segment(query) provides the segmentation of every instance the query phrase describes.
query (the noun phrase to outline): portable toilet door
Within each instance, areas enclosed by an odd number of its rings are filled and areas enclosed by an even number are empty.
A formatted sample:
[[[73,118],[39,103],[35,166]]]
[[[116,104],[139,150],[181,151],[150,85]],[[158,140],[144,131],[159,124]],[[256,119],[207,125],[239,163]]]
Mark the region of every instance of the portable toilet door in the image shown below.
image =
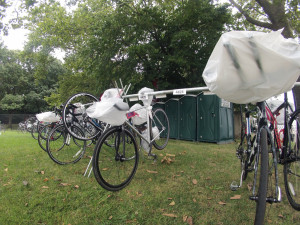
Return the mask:
[[[201,94],[197,96],[197,140],[207,142],[214,142],[218,143],[232,141],[234,138],[233,109],[232,104],[221,99],[217,96],[212,94],[205,95]]]
[[[215,95],[207,95],[199,94],[197,97],[197,139],[198,141],[211,142],[217,142],[218,137],[217,130],[217,125],[218,97]]]
[[[179,132],[179,100],[177,99],[172,98],[165,102],[165,111],[167,115],[169,120],[170,130],[169,137],[174,139],[178,139],[179,137],[178,130]]]
[[[197,108],[197,99],[195,95],[185,95],[179,99],[179,113],[180,117],[179,126],[179,139],[196,141],[196,137],[197,128],[196,130]]]

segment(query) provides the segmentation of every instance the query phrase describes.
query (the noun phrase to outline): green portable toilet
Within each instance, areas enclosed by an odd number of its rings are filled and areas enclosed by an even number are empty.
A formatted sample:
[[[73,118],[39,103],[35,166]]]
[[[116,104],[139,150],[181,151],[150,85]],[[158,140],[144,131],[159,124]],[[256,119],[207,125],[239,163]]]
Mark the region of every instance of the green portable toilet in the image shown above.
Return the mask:
[[[155,111],[155,109],[160,108],[164,110],[165,112],[165,103],[163,102],[157,102],[152,106],[152,110]]]
[[[234,137],[233,110],[233,107],[231,103],[221,99],[215,95],[211,94],[203,95],[205,94],[199,94],[197,97],[197,140],[205,142],[214,142],[218,143],[227,142],[233,141]]]
[[[196,141],[196,134],[197,128],[196,130],[197,108],[197,97],[194,95],[185,95],[179,99],[179,114],[180,118],[179,123],[179,139]]]
[[[169,121],[170,128],[170,132],[169,137],[174,139],[178,139],[179,137],[178,133],[179,131],[179,100],[173,98],[166,101],[165,106],[165,111],[168,117]]]

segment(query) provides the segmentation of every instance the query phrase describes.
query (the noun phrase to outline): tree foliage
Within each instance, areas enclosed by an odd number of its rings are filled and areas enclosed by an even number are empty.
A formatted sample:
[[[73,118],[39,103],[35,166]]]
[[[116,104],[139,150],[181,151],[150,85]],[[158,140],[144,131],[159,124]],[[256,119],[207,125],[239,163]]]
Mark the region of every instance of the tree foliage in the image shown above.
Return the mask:
[[[77,1],[76,7],[71,11],[53,1],[49,4],[50,0],[29,8],[28,27],[31,31],[30,40],[33,52],[45,49],[52,51],[57,48],[63,49],[66,53],[65,66],[68,72],[59,80],[59,90],[48,100],[53,102],[65,98],[78,91],[88,91],[97,95],[109,87],[111,81],[121,78],[126,83],[132,82],[135,91],[144,86],[152,87],[154,82],[156,88],[163,89],[203,85],[202,72],[215,44],[224,30],[226,25],[230,20],[230,14],[226,6],[214,6],[210,0],[183,0],[168,1],[140,0],[115,1],[99,0],[85,0]]]
[[[0,46],[0,112],[36,113],[46,109],[48,107],[44,98],[48,96],[55,91],[57,84],[59,75],[64,73],[64,69],[59,61],[50,55],[41,55],[41,53],[37,53],[22,51],[9,50],[1,45]]]

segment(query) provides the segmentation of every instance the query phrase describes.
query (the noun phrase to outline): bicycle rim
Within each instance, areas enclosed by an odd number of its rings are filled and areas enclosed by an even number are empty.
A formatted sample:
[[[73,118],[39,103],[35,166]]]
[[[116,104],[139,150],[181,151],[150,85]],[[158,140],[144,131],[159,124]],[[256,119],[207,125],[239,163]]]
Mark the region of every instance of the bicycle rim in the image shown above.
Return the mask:
[[[169,125],[169,121],[167,116],[165,112],[161,109],[156,109],[153,113],[153,118],[151,126],[152,126],[151,133],[151,139],[155,139],[153,143],[154,147],[159,150],[160,150],[164,149],[167,145],[169,138],[170,129]]]
[[[47,150],[49,155],[52,160],[58,164],[62,165],[66,164],[75,163],[79,161],[83,156],[85,152],[86,146],[86,145],[85,141],[77,140],[72,137],[67,131],[64,125],[60,125],[58,126],[52,130],[48,137],[47,142]],[[78,133],[82,132],[81,131],[78,127],[76,132],[74,129],[74,132]]]
[[[103,134],[100,140],[97,144],[94,152],[93,163],[93,168],[95,177],[97,181],[101,186],[107,190],[112,191],[117,191],[122,189],[128,185],[131,181],[137,169],[138,163],[138,152],[136,142],[134,138],[130,132],[124,129],[124,137],[123,137],[121,128],[112,128]],[[125,152],[123,148],[123,147],[125,147]]]

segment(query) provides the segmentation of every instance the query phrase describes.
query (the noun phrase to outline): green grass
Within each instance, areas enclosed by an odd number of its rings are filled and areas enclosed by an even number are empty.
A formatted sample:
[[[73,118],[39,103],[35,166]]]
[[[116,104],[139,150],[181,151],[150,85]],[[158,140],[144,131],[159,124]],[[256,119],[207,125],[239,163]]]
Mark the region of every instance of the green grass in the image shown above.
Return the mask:
[[[85,157],[76,164],[61,166],[54,163],[45,152],[40,149],[37,142],[28,134],[24,134],[12,131],[7,131],[0,136],[0,224],[141,224],[186,224],[190,220],[194,224],[253,224],[255,209],[255,203],[249,200],[249,193],[247,184],[251,183],[252,173],[239,191],[232,192],[229,187],[233,180],[239,181],[239,162],[235,155],[236,143],[221,145],[171,140],[165,150],[154,152],[159,156],[156,163],[141,156],[137,172],[131,183],[124,189],[118,192],[109,192],[101,188],[93,177],[87,178],[82,175],[90,158]],[[267,223],[272,224],[300,224],[300,212],[295,211],[288,202],[284,191],[284,187],[281,183],[283,201],[278,204],[268,205],[267,214]],[[167,154],[174,154],[175,157],[167,156],[175,160],[169,164],[160,162]],[[241,195],[240,199],[233,200],[229,199],[236,195]],[[283,176],[281,171],[280,180],[283,184]],[[86,156],[92,154],[91,148]]]

